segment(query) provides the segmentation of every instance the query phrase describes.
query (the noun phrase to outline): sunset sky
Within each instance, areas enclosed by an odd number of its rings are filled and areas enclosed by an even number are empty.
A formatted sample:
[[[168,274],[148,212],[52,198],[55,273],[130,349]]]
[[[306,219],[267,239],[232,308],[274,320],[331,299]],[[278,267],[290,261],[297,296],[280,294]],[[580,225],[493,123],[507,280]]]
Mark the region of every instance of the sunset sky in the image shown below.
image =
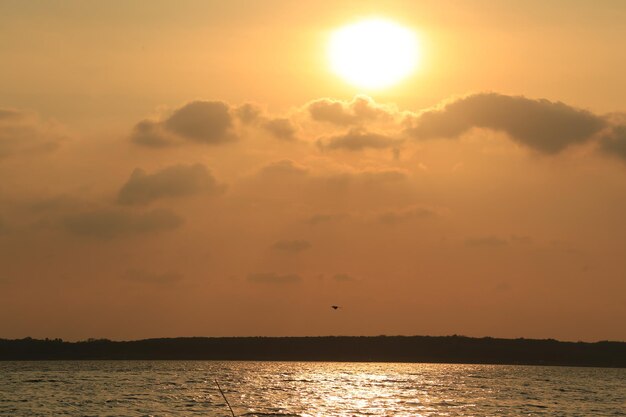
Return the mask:
[[[0,2],[0,338],[127,339],[182,336],[443,335],[544,338],[578,341],[626,340],[626,1],[365,1],[32,1],[4,0]],[[399,50],[399,58],[415,58],[405,75],[375,88],[353,82],[374,64],[351,65],[352,75],[339,76],[332,52],[334,36],[342,29],[363,22],[386,22],[413,37],[412,51],[397,48],[394,39],[364,49],[368,55]],[[390,60],[371,55],[374,63]]]

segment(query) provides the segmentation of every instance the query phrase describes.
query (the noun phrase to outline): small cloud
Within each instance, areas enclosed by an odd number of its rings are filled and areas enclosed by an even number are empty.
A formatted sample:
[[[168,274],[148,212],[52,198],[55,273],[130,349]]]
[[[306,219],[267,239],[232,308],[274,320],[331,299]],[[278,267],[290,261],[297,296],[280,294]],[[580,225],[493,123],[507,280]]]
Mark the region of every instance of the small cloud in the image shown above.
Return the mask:
[[[45,122],[39,119],[36,114],[24,111],[12,109],[0,109],[0,160],[11,156],[18,155],[30,156],[42,154],[47,154],[55,151],[60,148],[62,142],[66,139],[66,135],[58,124],[49,121]]]
[[[355,115],[350,112],[342,102],[328,99],[321,99],[312,102],[306,107],[312,119],[316,121],[332,123],[338,125],[347,125],[356,121]]]
[[[299,253],[308,249],[311,247],[311,242],[304,240],[283,240],[275,242],[272,246],[273,249],[285,252],[292,253]]]
[[[494,236],[485,236],[483,237],[470,238],[465,241],[465,245],[469,247],[478,248],[499,248],[508,245],[508,241],[498,237]]]
[[[234,111],[235,116],[244,124],[248,125],[256,122],[260,119],[263,112],[260,106],[250,103],[246,103],[237,107]]]
[[[297,283],[301,281],[301,277],[296,274],[278,274],[271,272],[267,273],[255,273],[248,275],[247,280],[254,283],[267,284],[290,284]]]
[[[150,284],[166,285],[173,284],[180,282],[183,278],[182,274],[172,272],[160,273],[149,272],[147,271],[135,269],[130,269],[123,275],[123,279],[130,281],[141,283]]]
[[[337,273],[339,274],[335,274],[332,278],[334,281],[341,282],[356,282],[357,280],[356,278],[348,274],[342,273]]]
[[[72,196],[65,194],[61,194],[59,195],[41,197],[34,200],[24,202],[22,207],[32,212],[37,214],[41,213],[58,212],[66,211],[79,208],[86,203]]]
[[[389,168],[380,168],[376,169],[352,170],[332,174],[332,175],[317,177],[316,180],[319,184],[324,186],[328,190],[336,190],[334,191],[346,190],[350,187],[355,187],[368,188],[371,193],[373,187],[384,187],[405,182],[408,177],[407,171],[401,169]]]
[[[315,214],[308,218],[305,222],[313,226],[342,219],[348,215],[345,214]]]
[[[184,138],[192,140],[197,142],[209,144],[218,144],[232,140],[233,136],[231,131],[232,125],[232,120],[229,111],[229,106],[225,103],[221,101],[193,101],[176,110],[172,115],[163,122],[163,126],[168,130],[179,135]]]
[[[328,222],[332,220],[333,220],[333,216],[325,214],[316,214],[307,219],[307,223],[312,225],[316,225],[322,223]]]
[[[506,292],[511,290],[512,288],[511,284],[510,283],[505,281],[501,281],[495,285],[494,289],[499,292]]]
[[[267,176],[276,176],[280,177],[285,176],[303,176],[308,173],[308,169],[302,165],[292,160],[286,159],[283,160],[275,161],[263,167],[259,172],[260,175]]]
[[[25,113],[21,111],[14,109],[4,109],[0,108],[0,121],[13,120],[17,120],[23,118],[25,115]]]
[[[161,148],[171,146],[178,142],[170,135],[165,132],[160,123],[150,120],[144,120],[135,125],[131,134],[131,141],[138,145],[155,148]]]
[[[400,169],[389,168],[387,169],[380,169],[366,170],[355,173],[354,175],[357,179],[367,183],[387,183],[400,182],[405,181],[408,177],[407,171]]]
[[[161,198],[177,198],[199,194],[216,195],[222,193],[226,187],[219,184],[207,168],[201,164],[193,165],[176,165],[165,168],[153,174],[147,174],[143,169],[135,169],[128,181],[123,185],[118,194],[118,203],[127,205],[147,204]]]
[[[309,103],[306,107],[311,118],[316,121],[328,123],[341,126],[354,125],[379,120],[389,119],[394,112],[391,108],[377,104],[369,97],[360,95],[355,97],[352,101],[348,102],[338,100],[324,99],[320,99]]]
[[[236,139],[230,108],[224,101],[193,101],[175,110],[170,116],[163,120],[144,120],[135,125],[131,134],[131,141],[138,145],[155,148],[165,147],[181,143],[185,141],[214,145],[229,142]]]
[[[530,244],[534,241],[533,240],[530,236],[523,236],[513,235],[511,236],[511,240],[513,243],[524,244]]]
[[[366,149],[380,149],[395,148],[401,142],[386,135],[371,132],[358,128],[354,128],[345,134],[333,136],[325,140],[318,140],[318,146],[324,150],[336,150],[340,149],[352,151],[360,151]]]
[[[393,225],[402,222],[417,219],[424,219],[434,217],[439,214],[436,210],[431,208],[418,206],[419,207],[412,207],[402,210],[388,211],[381,214],[378,217],[379,222],[389,225]]]
[[[603,136],[600,141],[600,149],[606,154],[620,158],[626,162],[626,125],[617,125],[612,128],[609,133]]]
[[[65,218],[64,223],[65,228],[71,233],[76,235],[101,239],[105,239],[135,235],[147,234],[174,229],[179,227],[183,224],[183,220],[176,214],[171,211],[164,209],[156,209],[140,214],[117,210],[100,209],[69,216]]]
[[[263,128],[270,133],[275,137],[282,140],[289,141],[296,141],[296,129],[291,120],[284,118],[277,118],[266,121],[263,125]]]

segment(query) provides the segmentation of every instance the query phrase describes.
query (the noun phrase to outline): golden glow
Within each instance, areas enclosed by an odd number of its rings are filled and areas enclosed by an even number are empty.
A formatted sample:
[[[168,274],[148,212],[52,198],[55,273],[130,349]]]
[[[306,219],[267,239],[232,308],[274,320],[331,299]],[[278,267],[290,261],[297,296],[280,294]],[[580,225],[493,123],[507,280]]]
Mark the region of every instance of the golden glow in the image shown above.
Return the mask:
[[[414,32],[391,21],[379,19],[372,19],[359,22],[342,28],[333,33],[329,47],[329,57],[332,70],[351,84],[370,89],[379,89],[393,85],[410,75],[416,66],[418,59],[418,43]]]

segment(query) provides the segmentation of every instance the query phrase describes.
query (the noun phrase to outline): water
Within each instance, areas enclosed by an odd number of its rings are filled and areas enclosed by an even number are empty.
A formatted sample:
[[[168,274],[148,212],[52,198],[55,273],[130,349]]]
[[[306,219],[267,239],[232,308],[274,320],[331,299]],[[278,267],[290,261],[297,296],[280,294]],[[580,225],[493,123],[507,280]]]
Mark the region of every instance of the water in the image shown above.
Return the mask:
[[[231,416],[214,382],[218,380],[237,415],[256,416],[522,416],[626,416],[626,369],[428,364],[274,362],[143,361],[62,361],[58,362],[0,362],[0,416]]]

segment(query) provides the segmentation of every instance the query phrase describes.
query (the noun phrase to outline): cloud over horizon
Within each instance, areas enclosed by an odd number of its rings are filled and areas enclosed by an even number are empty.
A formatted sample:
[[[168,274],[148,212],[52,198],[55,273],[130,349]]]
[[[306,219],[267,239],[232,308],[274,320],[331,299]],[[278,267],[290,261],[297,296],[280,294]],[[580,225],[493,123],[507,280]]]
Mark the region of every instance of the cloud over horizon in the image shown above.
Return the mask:
[[[121,289],[167,298],[174,292],[183,299],[175,308],[205,310],[230,297],[239,305],[262,306],[283,292],[311,300],[297,306],[313,311],[315,303],[362,304],[365,291],[374,291],[407,311],[415,308],[409,293],[419,292],[430,300],[441,296],[443,285],[454,285],[449,297],[461,300],[477,288],[490,288],[505,277],[516,285],[510,294],[536,294],[536,288],[553,279],[556,287],[560,276],[578,276],[584,264],[607,276],[623,273],[624,267],[611,254],[611,245],[624,245],[620,219],[626,206],[623,190],[626,133],[619,115],[600,116],[557,102],[489,94],[470,96],[412,113],[360,97],[348,101],[324,99],[274,113],[257,104],[232,104],[219,100],[194,100],[159,116],[125,124],[117,136],[90,133],[74,138],[55,152],[42,153],[35,159],[27,152],[13,152],[0,162],[0,262],[11,274],[12,286],[28,291],[36,280],[50,286],[58,279],[73,280],[116,293]],[[44,139],[55,139],[54,132],[18,111],[0,112],[0,125],[31,125]],[[557,239],[586,252],[577,257],[544,243]],[[91,301],[91,293],[78,287],[76,297]],[[589,145],[575,152],[562,152],[581,143]],[[43,260],[37,268],[30,264],[34,258]],[[532,150],[551,157],[535,158]],[[190,307],[207,299],[207,306]],[[395,290],[404,285],[412,291]],[[269,298],[257,300],[258,292]],[[439,137],[463,140],[434,140]]]
[[[196,100],[183,105],[163,120],[141,120],[132,128],[131,141],[144,147],[159,148],[187,143],[224,144],[243,137],[242,126],[247,126],[286,142],[294,142],[302,138],[305,144],[316,144],[320,151],[340,150],[353,151],[393,149],[396,156],[401,148],[411,146],[409,139],[421,142],[430,139],[455,139],[474,129],[488,129],[504,133],[515,142],[529,149],[548,155],[556,155],[570,147],[598,141],[601,152],[623,158],[623,124],[615,121],[613,117],[600,115],[559,102],[493,93],[477,93],[444,101],[431,108],[400,111],[395,106],[380,104],[365,96],[357,96],[348,102],[326,98],[311,101],[297,111],[284,115],[267,115],[259,105],[248,103],[238,106],[232,106],[223,101]],[[320,136],[302,126],[302,116],[307,116],[311,121],[325,125],[322,129],[328,132]],[[13,118],[12,114],[7,112],[7,118]]]
[[[229,111],[229,107],[226,103],[219,101],[194,101],[186,104],[177,110],[162,123],[166,129],[187,139],[203,143],[212,144],[218,144],[232,139],[231,133],[232,123],[232,119]]]
[[[449,101],[436,108],[428,109],[416,114],[407,130],[409,136],[417,139],[454,138],[458,137],[472,128],[485,128],[505,132],[515,141],[537,151],[548,154],[556,154],[570,146],[590,141],[597,134],[607,126],[607,120],[588,111],[575,108],[560,102],[553,102],[543,99],[536,100],[518,96],[510,96],[494,93],[480,93]]]
[[[302,279],[300,275],[296,274],[280,274],[272,272],[260,272],[258,273],[253,273],[248,275],[247,278],[249,282],[261,284],[294,284],[300,282]]]
[[[183,223],[183,219],[170,210],[164,209],[155,209],[142,213],[136,213],[119,210],[105,209],[98,209],[67,216],[64,221],[65,228],[71,233],[80,236],[91,237],[101,239],[106,239],[137,235],[141,235],[170,230],[180,227]]]
[[[617,125],[612,128],[610,132],[605,135],[601,140],[600,145],[601,150],[605,153],[623,159],[626,163],[626,125]]]
[[[306,240],[282,240],[275,242],[272,246],[273,249],[284,252],[297,254],[311,248],[311,243]]]
[[[401,141],[386,135],[371,132],[358,128],[352,128],[346,133],[332,136],[326,139],[321,139],[317,142],[319,147],[323,150],[335,150],[340,149],[352,151],[358,151],[366,149],[383,149],[392,148],[400,145]]]
[[[340,126],[357,125],[378,120],[390,120],[397,111],[395,109],[375,103],[374,100],[366,96],[359,95],[349,102],[325,98],[312,101],[306,105],[306,109],[313,120],[320,122],[324,122]]]
[[[501,248],[506,246],[510,243],[508,241],[500,237],[496,236],[481,236],[479,237],[475,237],[469,238],[465,240],[465,245],[469,247],[478,248]]]
[[[14,155],[23,155],[28,156],[51,153],[59,149],[62,142],[66,139],[67,135],[61,128],[59,124],[52,121],[43,121],[34,113],[16,109],[0,108],[0,161]]]
[[[296,134],[297,130],[292,121],[286,118],[276,118],[267,121],[263,124],[263,128],[273,135],[275,137],[282,140],[289,141],[293,141],[297,140]]]
[[[162,198],[176,198],[194,195],[202,193],[208,195],[217,195],[224,191],[225,187],[219,184],[207,168],[203,164],[188,165],[180,164],[167,167],[152,174],[147,173],[139,168],[135,169],[128,180],[118,192],[118,203],[126,205],[140,205],[147,204]]]
[[[393,225],[403,222],[416,219],[423,219],[435,217],[439,214],[435,209],[427,207],[418,206],[397,210],[390,210],[383,213],[378,216],[378,219],[382,224]]]
[[[165,120],[144,120],[135,125],[131,134],[131,141],[138,145],[157,148],[174,145],[181,141],[213,145],[234,141],[236,138],[230,108],[224,101],[202,101],[198,100],[190,102],[175,110]]]

